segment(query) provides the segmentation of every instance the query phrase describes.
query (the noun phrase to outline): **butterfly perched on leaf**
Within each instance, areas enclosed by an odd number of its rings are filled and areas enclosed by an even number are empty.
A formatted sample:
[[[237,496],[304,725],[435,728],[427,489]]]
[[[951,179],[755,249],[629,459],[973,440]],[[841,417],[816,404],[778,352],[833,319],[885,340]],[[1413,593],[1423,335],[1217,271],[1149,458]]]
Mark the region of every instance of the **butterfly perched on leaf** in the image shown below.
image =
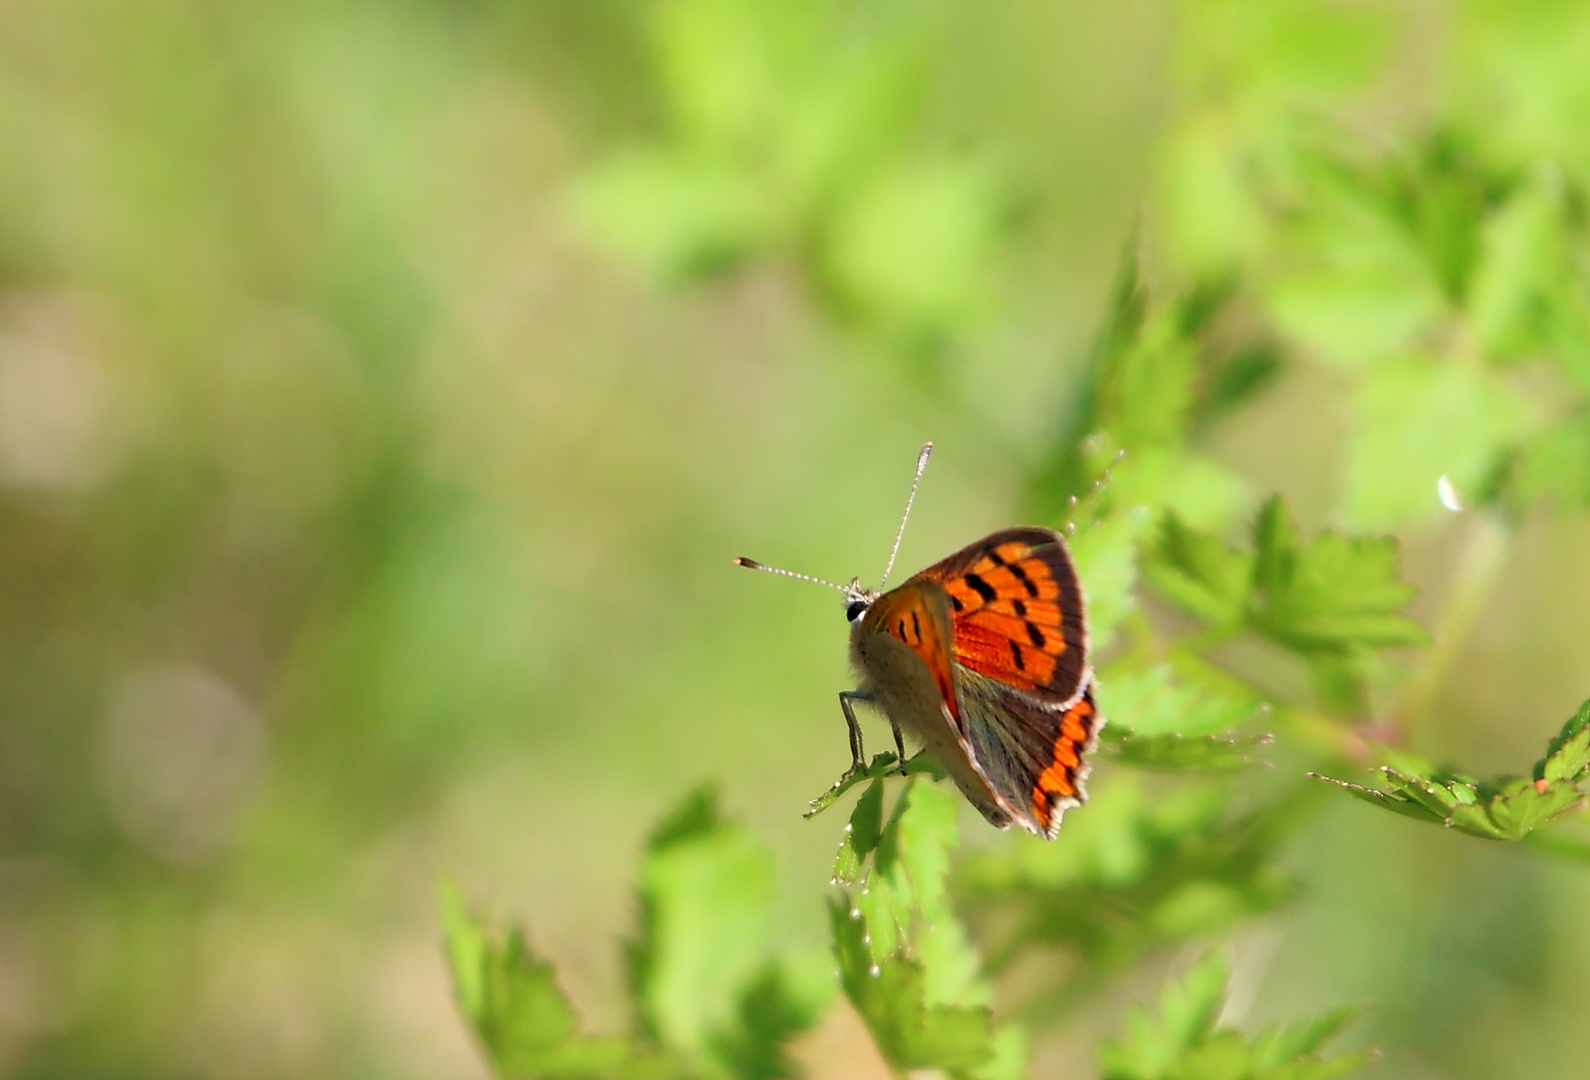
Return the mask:
[[[857,701],[876,708],[890,721],[904,768],[904,732],[912,733],[989,822],[1002,829],[1014,822],[1035,835],[1053,839],[1066,809],[1084,803],[1088,761],[1104,722],[1094,704],[1083,593],[1062,535],[1046,528],[1021,527],[998,531],[933,564],[894,589],[867,590],[855,579],[845,586],[738,558],[737,564],[816,582],[840,590],[851,629],[850,658],[858,676],[858,687],[838,694],[850,733],[853,772],[865,769],[861,732],[852,707]],[[883,579],[886,584],[932,443],[922,448],[911,493]]]

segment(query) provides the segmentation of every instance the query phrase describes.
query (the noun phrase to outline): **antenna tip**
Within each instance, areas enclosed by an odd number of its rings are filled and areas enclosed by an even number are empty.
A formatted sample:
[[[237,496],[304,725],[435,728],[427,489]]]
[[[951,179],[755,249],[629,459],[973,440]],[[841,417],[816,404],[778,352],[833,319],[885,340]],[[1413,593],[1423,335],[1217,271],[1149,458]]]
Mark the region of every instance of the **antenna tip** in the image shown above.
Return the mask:
[[[735,557],[733,560],[734,565],[756,569],[762,568],[760,564],[746,557]]]

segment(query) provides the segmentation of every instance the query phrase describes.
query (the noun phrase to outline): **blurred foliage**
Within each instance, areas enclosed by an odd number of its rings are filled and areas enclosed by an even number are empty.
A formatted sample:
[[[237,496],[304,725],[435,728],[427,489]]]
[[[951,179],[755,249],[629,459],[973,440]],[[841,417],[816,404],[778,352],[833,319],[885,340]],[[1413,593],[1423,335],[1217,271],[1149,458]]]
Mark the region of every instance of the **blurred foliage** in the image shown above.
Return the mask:
[[[1513,776],[1588,687],[1583,549],[1590,479],[1590,11],[1565,2],[1256,0],[977,5],[958,0],[451,0],[0,4],[0,1074],[31,1078],[472,1077],[766,1077],[922,1068],[997,1079],[1087,1071],[1074,1052],[1103,1040],[1108,1077],[1324,1077],[1364,1059],[1321,1055],[1347,1016],[1263,1026],[1362,999],[1386,1075],[1485,1080],[1581,1072],[1587,832],[1582,711],[1528,776]],[[891,526],[894,457],[931,435],[943,449],[907,542],[945,550],[1017,517],[1068,530],[1087,593],[1105,732],[1085,806],[1055,843],[956,832],[958,805],[929,762],[882,754],[811,807],[856,800],[836,858],[837,816],[795,814],[843,748],[824,734],[843,661],[834,611],[729,578],[725,557],[754,541],[821,573]],[[499,931],[444,902],[451,980],[473,1044],[446,1011],[431,883],[436,867],[536,929]],[[1173,958],[1233,943],[1233,966],[1202,962],[1172,983],[1156,1016],[1117,1016]],[[1350,777],[1379,764],[1379,788],[1337,783],[1391,814],[1368,813],[1306,775]],[[743,825],[701,793],[661,815],[699,776],[718,776]]]
[[[723,819],[710,789],[696,792],[656,827],[642,866],[639,931],[627,947],[636,1032],[629,1039],[577,1035],[575,1014],[557,987],[550,965],[533,955],[517,928],[498,940],[467,914],[450,888],[443,893],[446,944],[459,1006],[474,1028],[485,1054],[499,1076],[538,1080],[734,1078],[738,1080],[777,1080],[798,1075],[787,1056],[786,1044],[814,1023],[830,992],[824,968],[798,958],[782,960],[769,954],[773,881],[770,855],[738,826]]]
[[[1343,1009],[1281,1027],[1269,1028],[1250,1038],[1217,1025],[1230,972],[1228,963],[1215,953],[1191,967],[1182,978],[1162,991],[1157,1017],[1139,1009],[1129,1017],[1129,1033],[1125,1039],[1106,1041],[1103,1054],[1104,1080],[1325,1080],[1355,1072],[1374,1059],[1371,1052],[1321,1059],[1317,1052],[1356,1018],[1357,1010]]]

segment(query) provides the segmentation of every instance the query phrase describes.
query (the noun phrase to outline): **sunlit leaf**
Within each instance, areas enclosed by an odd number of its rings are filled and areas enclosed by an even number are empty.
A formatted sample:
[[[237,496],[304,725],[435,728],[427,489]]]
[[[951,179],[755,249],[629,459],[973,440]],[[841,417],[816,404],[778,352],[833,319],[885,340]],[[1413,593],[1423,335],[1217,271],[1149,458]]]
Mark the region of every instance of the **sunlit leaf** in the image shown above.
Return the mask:
[[[1158,537],[1145,555],[1143,572],[1154,588],[1176,604],[1215,626],[1232,626],[1242,622],[1251,588],[1252,556],[1229,547],[1218,537],[1200,531],[1183,522],[1179,515],[1167,513],[1162,520]]]
[[[1310,773],[1373,805],[1423,821],[1442,824],[1486,839],[1520,840],[1538,828],[1585,804],[1590,776],[1590,702],[1586,703],[1565,725],[1533,770],[1532,778],[1504,776],[1485,782],[1415,761],[1404,761],[1377,769],[1385,789],[1376,789]]]
[[[1279,642],[1301,650],[1338,650],[1353,646],[1395,646],[1421,643],[1426,636],[1418,624],[1400,612],[1412,598],[1414,589],[1398,577],[1396,541],[1388,537],[1347,537],[1326,530],[1305,545],[1283,502],[1277,496],[1265,504],[1254,524],[1254,592],[1249,615],[1256,629]]]

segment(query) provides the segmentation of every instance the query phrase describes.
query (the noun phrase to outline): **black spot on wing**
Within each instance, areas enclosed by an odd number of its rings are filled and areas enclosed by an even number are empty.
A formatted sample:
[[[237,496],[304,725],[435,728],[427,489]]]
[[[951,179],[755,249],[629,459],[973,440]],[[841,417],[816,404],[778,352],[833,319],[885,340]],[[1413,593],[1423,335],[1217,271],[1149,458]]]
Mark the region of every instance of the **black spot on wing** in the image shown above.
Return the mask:
[[[978,593],[983,599],[985,603],[992,602],[997,596],[996,590],[981,577],[975,573],[968,573],[964,579],[968,586]]]

